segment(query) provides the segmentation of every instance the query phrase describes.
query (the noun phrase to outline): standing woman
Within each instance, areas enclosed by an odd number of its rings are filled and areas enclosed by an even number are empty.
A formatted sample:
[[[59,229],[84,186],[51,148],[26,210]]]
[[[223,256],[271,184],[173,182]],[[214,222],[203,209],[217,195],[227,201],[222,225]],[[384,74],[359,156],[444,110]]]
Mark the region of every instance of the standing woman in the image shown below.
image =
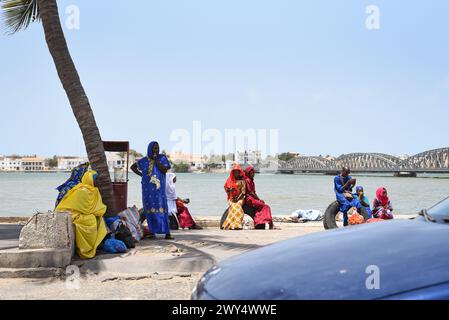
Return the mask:
[[[228,230],[239,230],[243,229],[243,224],[244,212],[242,207],[245,199],[246,189],[245,175],[242,169],[239,165],[235,165],[231,171],[229,177],[226,182],[224,187],[227,197],[229,208],[228,216],[223,224],[223,229]]]
[[[171,167],[166,155],[160,154],[160,148],[158,142],[153,141],[149,144],[147,156],[141,159],[130,168],[138,175],[142,177],[142,196],[144,211],[150,229],[153,234],[166,234],[165,238],[168,240],[173,240],[170,231],[168,209],[165,184],[166,184],[166,173]]]

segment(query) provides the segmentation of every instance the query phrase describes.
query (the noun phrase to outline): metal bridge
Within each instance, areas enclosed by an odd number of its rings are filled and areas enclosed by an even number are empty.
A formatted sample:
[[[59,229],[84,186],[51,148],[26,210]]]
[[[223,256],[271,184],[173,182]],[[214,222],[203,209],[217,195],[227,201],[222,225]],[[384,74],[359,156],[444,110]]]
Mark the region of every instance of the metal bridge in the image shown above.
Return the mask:
[[[284,173],[305,173],[309,172],[314,173],[335,173],[340,171],[343,166],[350,168],[352,172],[363,173],[393,173],[399,175],[414,176],[418,173],[449,173],[449,148],[442,148],[428,151],[403,159],[386,154],[378,153],[354,153],[343,155],[335,159],[329,159],[321,157],[307,156],[300,156],[285,162],[279,161],[277,164],[277,172]],[[263,171],[265,167],[274,168],[273,160],[269,164],[262,162],[259,170]]]

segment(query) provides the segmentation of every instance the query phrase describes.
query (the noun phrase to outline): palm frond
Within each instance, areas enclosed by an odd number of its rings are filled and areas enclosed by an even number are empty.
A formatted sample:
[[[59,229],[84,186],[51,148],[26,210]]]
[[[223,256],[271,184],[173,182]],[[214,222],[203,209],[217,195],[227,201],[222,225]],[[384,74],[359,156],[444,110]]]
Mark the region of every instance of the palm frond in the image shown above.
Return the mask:
[[[3,24],[2,29],[8,33],[11,34],[15,33],[22,29],[26,29],[32,22],[39,20],[39,11],[38,7],[37,0],[0,0],[1,8],[3,12]]]

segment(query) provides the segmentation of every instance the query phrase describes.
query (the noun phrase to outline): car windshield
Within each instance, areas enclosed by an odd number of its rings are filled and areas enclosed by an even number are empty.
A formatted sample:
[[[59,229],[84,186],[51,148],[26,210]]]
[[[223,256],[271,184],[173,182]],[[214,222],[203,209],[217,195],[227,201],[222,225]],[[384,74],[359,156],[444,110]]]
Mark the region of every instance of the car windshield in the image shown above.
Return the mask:
[[[449,223],[449,197],[444,200],[438,203],[432,207],[427,211],[428,214],[439,223]]]

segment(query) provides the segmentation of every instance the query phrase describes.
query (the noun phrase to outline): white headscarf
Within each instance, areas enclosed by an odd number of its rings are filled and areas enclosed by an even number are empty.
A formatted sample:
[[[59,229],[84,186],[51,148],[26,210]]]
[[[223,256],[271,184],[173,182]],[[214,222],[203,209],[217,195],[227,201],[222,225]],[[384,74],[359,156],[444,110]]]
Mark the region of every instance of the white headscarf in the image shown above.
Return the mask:
[[[177,177],[176,176],[174,173],[170,172],[169,171],[166,175],[166,192],[167,200],[172,200],[172,201],[177,199],[175,184],[173,180]]]

